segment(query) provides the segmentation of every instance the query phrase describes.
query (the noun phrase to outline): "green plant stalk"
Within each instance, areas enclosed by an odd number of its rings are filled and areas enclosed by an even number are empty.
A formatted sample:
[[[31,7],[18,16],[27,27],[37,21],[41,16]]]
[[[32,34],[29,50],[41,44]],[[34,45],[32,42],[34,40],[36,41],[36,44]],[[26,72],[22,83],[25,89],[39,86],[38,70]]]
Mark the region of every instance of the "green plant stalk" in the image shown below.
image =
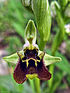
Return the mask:
[[[34,92],[31,93],[36,93],[34,84],[34,80],[30,80],[29,78],[30,86],[32,87],[32,91]]]
[[[61,76],[60,76],[58,81],[60,81],[53,85],[55,86],[50,88],[52,89],[49,90],[49,93],[54,93],[58,86],[59,86],[64,75],[64,74],[63,72]]]
[[[35,77],[34,81],[36,93],[41,93],[40,86],[40,79],[36,78]]]
[[[51,88],[53,81],[53,77],[54,69],[54,65],[55,64],[51,65],[50,64],[49,71],[52,75],[52,77],[48,82],[49,89],[50,88]]]
[[[40,86],[40,79],[36,78],[34,80],[30,80],[29,78],[30,85],[32,88],[33,93],[41,93]]]
[[[59,40],[59,44],[55,44],[56,46],[55,47],[56,49],[54,51],[52,51],[52,55],[55,55],[56,51],[58,50],[58,48],[62,42],[63,39],[65,34],[64,22],[62,18],[61,13],[56,7],[56,20],[60,29],[59,35],[62,35],[62,37],[59,38],[61,40]],[[50,67],[49,67],[49,72],[51,72],[52,75],[52,78],[48,81],[48,85],[49,85],[49,91],[51,88],[53,83],[53,73],[54,73],[54,67],[55,67],[54,65],[50,65]],[[52,48],[54,48],[52,47]],[[52,49],[53,50],[53,49]],[[52,93],[52,92],[51,93]]]

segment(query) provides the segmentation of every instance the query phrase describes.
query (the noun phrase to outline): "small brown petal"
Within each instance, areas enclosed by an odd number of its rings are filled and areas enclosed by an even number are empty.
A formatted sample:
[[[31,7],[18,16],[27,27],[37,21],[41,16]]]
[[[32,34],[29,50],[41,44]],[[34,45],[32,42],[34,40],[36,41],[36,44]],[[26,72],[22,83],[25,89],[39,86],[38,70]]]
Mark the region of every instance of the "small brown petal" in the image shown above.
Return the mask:
[[[20,58],[19,61],[14,71],[13,76],[15,80],[18,84],[22,84],[27,78],[26,77],[26,73],[27,71],[25,66],[24,68],[25,64],[23,63],[22,62]],[[24,65],[24,66],[23,67],[23,65]]]
[[[44,80],[49,80],[51,77],[50,71],[49,73],[48,70],[44,64],[42,59],[40,63],[38,62],[37,70],[38,76],[39,79]]]

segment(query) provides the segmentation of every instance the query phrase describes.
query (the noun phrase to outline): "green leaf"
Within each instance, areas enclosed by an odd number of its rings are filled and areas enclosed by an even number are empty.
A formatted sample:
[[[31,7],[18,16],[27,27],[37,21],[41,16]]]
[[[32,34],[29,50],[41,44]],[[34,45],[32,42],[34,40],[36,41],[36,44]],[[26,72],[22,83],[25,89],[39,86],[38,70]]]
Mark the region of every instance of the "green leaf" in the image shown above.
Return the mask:
[[[70,74],[69,68],[70,70],[70,65],[68,61],[65,56],[58,52],[56,52],[56,56],[57,56],[63,59],[62,60],[62,61],[58,63],[55,64],[60,70],[67,74]],[[48,48],[47,53],[50,54],[51,54],[51,52]]]
[[[26,27],[25,34],[25,43],[28,39],[29,43],[36,43],[36,30],[34,22],[31,20],[30,19]]]
[[[0,76],[0,90],[2,91],[4,91],[4,87],[6,89],[7,93],[11,93],[9,92],[15,93],[13,92],[18,93],[20,92],[21,93],[19,87],[19,86],[13,79],[12,75],[7,75],[5,76]],[[1,89],[2,86],[3,89]],[[21,87],[23,88],[23,86]],[[23,91],[23,89],[21,90]],[[5,92],[3,92],[3,93],[4,93]]]
[[[38,30],[40,34],[40,38],[44,40],[42,41],[47,41],[49,37],[50,33],[51,23],[51,16],[50,11],[49,4],[48,0],[33,0],[32,4],[32,8],[36,19],[37,27]]]
[[[52,54],[54,55],[56,50],[57,50],[61,43],[64,38],[65,33],[65,29],[64,25],[65,27],[64,21],[62,17],[60,9],[58,8],[56,4],[55,3],[56,15],[56,20],[59,27],[59,30],[56,34],[52,44]]]
[[[24,29],[20,23],[12,22],[13,27],[15,28],[16,32],[24,38]]]
[[[55,65],[61,70],[67,74],[70,74],[70,65],[68,61],[65,56],[64,56],[58,52],[56,52],[56,56],[58,56],[62,58],[62,63],[61,61],[58,65],[57,62]]]
[[[53,82],[54,86],[52,84],[51,89],[49,87],[48,92],[49,93],[55,93],[56,89],[58,88],[61,83],[62,78],[64,77],[64,73],[60,71],[56,72],[53,78]]]
[[[65,17],[69,17],[67,18],[66,19],[66,24],[68,19],[69,24],[70,22],[70,4],[68,4],[68,5],[65,9],[64,13]]]
[[[58,0],[60,5],[61,5],[61,9],[62,7],[61,11],[62,9],[66,8],[66,6],[69,0]]]

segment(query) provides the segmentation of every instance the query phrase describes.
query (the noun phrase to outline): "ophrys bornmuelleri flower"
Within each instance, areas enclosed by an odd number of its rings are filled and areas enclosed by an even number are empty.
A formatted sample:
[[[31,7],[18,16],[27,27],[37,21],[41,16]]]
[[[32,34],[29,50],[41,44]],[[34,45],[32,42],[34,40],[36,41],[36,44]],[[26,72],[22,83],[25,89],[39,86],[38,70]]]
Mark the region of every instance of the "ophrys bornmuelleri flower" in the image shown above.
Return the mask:
[[[15,79],[17,83],[22,83],[29,77],[30,78],[37,77],[42,80],[47,80],[51,78],[51,75],[49,71],[48,73],[48,70],[45,65],[44,63],[44,59],[43,58],[45,53],[43,52],[39,54],[39,52],[38,54],[39,50],[37,46],[36,48],[36,44],[34,45],[30,45],[26,47],[23,49],[24,53],[24,55],[20,54],[19,52],[17,53],[19,57],[19,60],[17,65],[14,71],[14,75],[13,73],[14,79]]]
[[[29,78],[32,79],[36,77],[40,79],[41,80],[49,80],[51,77],[50,71],[49,73],[48,70],[46,67],[46,66],[51,64],[53,63],[62,60],[58,57],[54,57],[47,54],[42,51],[40,51],[38,45],[36,43],[36,29],[33,21],[31,20],[29,20],[29,21],[26,28],[25,33],[25,43],[23,47],[23,50],[16,53],[8,57],[4,57],[4,60],[9,62],[16,63],[17,63],[17,64],[14,71],[13,76],[16,82],[20,84],[21,84],[26,80]]]

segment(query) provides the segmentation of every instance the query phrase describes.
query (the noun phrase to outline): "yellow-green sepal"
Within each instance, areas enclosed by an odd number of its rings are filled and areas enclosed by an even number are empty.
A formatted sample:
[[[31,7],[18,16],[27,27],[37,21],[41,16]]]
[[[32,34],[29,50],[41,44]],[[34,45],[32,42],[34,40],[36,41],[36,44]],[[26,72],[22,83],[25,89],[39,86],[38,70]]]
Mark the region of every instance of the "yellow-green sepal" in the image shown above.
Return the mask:
[[[17,64],[19,57],[17,53],[16,53],[12,54],[13,55],[3,57],[4,60],[9,63]],[[23,51],[18,51],[21,53],[23,53]]]
[[[25,40],[26,44],[28,42],[31,44],[36,43],[36,28],[33,20],[29,20],[29,21],[26,27],[25,32]]]
[[[62,61],[63,60],[59,57],[57,57],[51,56],[45,53],[44,60],[45,65],[47,66],[55,63],[58,62]]]
[[[49,55],[46,53],[45,53],[43,58],[44,62],[44,63],[46,66],[56,63],[56,62],[60,62],[62,59],[60,57],[56,57]],[[43,51],[39,51],[39,55],[45,52],[43,52]]]

